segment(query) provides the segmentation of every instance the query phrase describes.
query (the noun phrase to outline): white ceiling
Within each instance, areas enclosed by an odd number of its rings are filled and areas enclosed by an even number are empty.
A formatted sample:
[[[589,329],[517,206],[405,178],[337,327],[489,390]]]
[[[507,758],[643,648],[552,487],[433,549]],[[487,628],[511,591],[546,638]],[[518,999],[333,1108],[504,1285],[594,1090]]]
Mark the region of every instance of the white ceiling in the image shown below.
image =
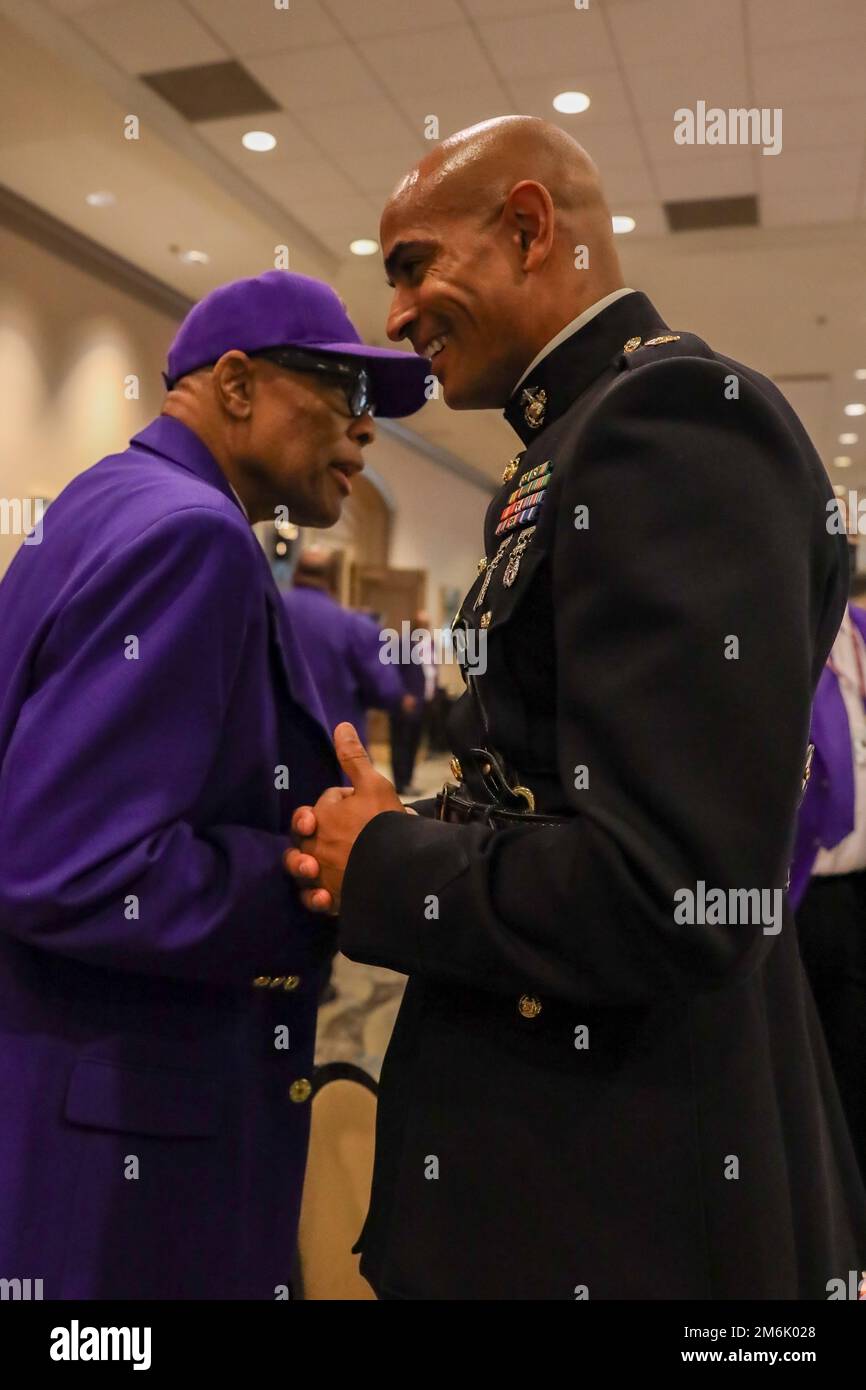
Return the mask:
[[[829,463],[837,450],[856,458],[839,480],[866,483],[866,427],[840,417],[845,400],[866,399],[866,383],[853,383],[853,369],[866,366],[866,8],[865,0],[591,0],[585,12],[569,0],[297,0],[281,11],[272,0],[50,0],[50,9],[22,0],[0,0],[0,10],[11,22],[0,58],[5,97],[0,117],[0,180],[190,295],[272,263],[275,241],[289,244],[294,268],[325,275],[340,286],[362,330],[380,340],[387,295],[376,257],[364,263],[346,253],[351,238],[375,235],[382,201],[407,166],[429,149],[423,120],[438,116],[440,135],[495,114],[519,110],[556,119],[583,142],[602,169],[613,210],[635,216],[638,229],[620,242],[628,281],[650,292],[672,325],[690,328],[769,373],[828,378],[786,387]],[[141,72],[230,60],[240,61],[283,109],[278,113],[189,125],[139,80]],[[756,148],[676,145],[672,112],[701,99],[709,105],[783,108],[783,153],[767,158]],[[513,436],[495,417],[455,415],[434,402],[411,426],[496,477]],[[671,235],[665,227],[663,200],[744,195],[759,197],[761,227]],[[580,116],[555,116],[550,101],[559,90],[588,91],[593,104]],[[144,136],[135,149],[117,137],[118,110],[141,112]],[[272,130],[278,146],[263,156],[242,149],[239,136],[250,127]],[[212,256],[208,267],[184,267],[168,249],[171,244],[201,247]],[[82,199],[93,186],[112,188],[119,200],[111,209],[90,210]],[[840,450],[835,435],[847,427],[861,434],[860,445]]]

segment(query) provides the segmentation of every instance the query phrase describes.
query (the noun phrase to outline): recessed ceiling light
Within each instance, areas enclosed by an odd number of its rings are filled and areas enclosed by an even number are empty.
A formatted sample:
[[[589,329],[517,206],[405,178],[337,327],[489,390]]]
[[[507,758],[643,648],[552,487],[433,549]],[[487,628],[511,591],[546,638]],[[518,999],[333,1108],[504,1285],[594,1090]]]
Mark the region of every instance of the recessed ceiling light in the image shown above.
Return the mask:
[[[855,379],[862,380],[866,380],[866,368],[863,368],[855,370],[854,375]]]
[[[266,131],[248,131],[242,137],[242,144],[246,149],[256,152],[266,152],[272,150],[277,144],[276,136]]]
[[[627,215],[613,215],[612,220],[613,230],[615,234],[624,234],[633,231],[636,225],[635,220],[631,217]]]
[[[553,107],[559,112],[565,114],[577,114],[585,111],[591,105],[591,99],[586,93],[574,91],[564,91],[553,98]]]
[[[378,242],[372,239],[366,238],[360,238],[352,241],[349,248],[352,253],[359,256],[366,256],[375,254],[379,248]]]
[[[109,191],[104,190],[92,192],[86,195],[86,202],[90,205],[96,207],[103,207],[113,205],[116,201],[115,195]]]
[[[209,263],[210,258],[208,254],[202,251],[194,249],[178,251],[178,256],[181,261],[187,264],[199,264],[204,265]]]
[[[857,443],[859,438],[856,433],[848,432],[847,433],[843,433],[838,436],[838,443],[845,445],[853,445]]]
[[[834,466],[842,468],[850,466],[852,461],[850,456],[836,456],[833,460]]]
[[[849,416],[859,416],[866,415],[866,404],[860,403],[852,403],[844,405],[844,413]]]

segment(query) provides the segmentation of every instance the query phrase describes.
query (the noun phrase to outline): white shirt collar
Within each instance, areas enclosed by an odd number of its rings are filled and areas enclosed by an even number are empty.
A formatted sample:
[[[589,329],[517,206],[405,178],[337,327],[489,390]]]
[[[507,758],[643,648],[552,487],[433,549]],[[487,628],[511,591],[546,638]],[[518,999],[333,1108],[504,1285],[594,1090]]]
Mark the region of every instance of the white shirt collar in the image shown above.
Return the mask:
[[[249,514],[239,494],[232,484],[229,481],[229,485],[241,508],[244,514],[249,521]]]
[[[635,291],[625,286],[617,290],[597,301],[586,309],[563,328],[551,339],[529,365],[513,388],[515,392],[523,381],[530,375],[546,356],[589,322],[598,314],[617,300]]]

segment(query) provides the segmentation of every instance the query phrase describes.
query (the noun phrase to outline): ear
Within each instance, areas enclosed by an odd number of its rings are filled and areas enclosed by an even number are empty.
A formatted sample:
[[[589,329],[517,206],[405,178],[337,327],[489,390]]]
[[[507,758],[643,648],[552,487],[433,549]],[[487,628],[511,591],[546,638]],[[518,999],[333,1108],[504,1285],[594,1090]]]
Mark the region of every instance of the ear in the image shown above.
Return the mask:
[[[525,180],[515,185],[506,198],[502,214],[503,220],[510,237],[517,249],[522,267],[525,271],[538,270],[549,256],[553,245],[555,213],[552,198],[545,186],[535,181]]]
[[[247,419],[252,408],[253,364],[247,355],[240,350],[234,349],[223,354],[212,368],[213,388],[219,403],[230,415],[237,419]]]

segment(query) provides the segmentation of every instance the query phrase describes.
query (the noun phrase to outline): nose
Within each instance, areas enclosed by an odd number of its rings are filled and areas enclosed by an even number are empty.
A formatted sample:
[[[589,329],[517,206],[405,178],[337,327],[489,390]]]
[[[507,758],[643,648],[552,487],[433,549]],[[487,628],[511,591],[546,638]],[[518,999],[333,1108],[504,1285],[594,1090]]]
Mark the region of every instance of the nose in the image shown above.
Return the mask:
[[[414,299],[406,287],[401,286],[395,290],[388,313],[386,324],[386,332],[390,340],[397,342],[408,336],[408,332],[417,315]]]
[[[367,411],[363,416],[353,419],[348,431],[349,437],[362,449],[373,443],[376,436],[376,429],[372,414]],[[363,467],[363,459],[359,460],[360,467]]]

